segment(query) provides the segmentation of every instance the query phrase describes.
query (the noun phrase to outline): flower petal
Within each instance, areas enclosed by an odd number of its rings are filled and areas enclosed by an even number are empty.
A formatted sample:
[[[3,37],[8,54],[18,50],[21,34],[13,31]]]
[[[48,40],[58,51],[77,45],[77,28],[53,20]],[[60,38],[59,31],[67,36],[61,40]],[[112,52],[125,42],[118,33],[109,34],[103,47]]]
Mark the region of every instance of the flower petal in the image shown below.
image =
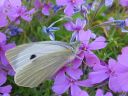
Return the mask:
[[[97,89],[96,94],[95,96],[105,96],[103,94],[103,90],[99,89]]]
[[[0,93],[10,93],[12,89],[11,85],[6,85],[8,86],[0,87]]]
[[[113,96],[111,92],[107,92],[104,96]]]
[[[7,25],[8,23],[7,19],[5,15],[1,13],[0,16],[0,27],[3,27]]]
[[[81,53],[77,55],[75,59],[72,61],[73,65],[73,68],[76,69],[80,67],[82,63],[82,61],[84,57],[84,53],[82,51]]]
[[[114,77],[110,77],[109,80],[109,87],[112,91],[117,92],[122,92],[120,85],[120,81],[119,83],[118,78],[113,76]]]
[[[7,79],[6,74],[5,74],[2,72],[0,72],[0,86],[4,84],[5,83]]]
[[[68,31],[74,31],[73,26],[74,26],[73,22],[67,22],[69,23],[65,23],[64,26]]]
[[[91,80],[91,83],[94,84],[100,83],[109,77],[109,76],[110,75],[106,74],[106,70],[103,70],[95,72],[90,72],[89,75],[89,80]]]
[[[100,36],[101,37],[96,38],[93,42],[89,44],[89,49],[92,50],[96,50],[101,49],[106,47],[107,43],[105,43],[105,39],[106,40],[104,37]]]
[[[81,91],[79,95],[80,96],[89,96],[89,94],[85,91]]]
[[[91,30],[83,31],[85,30],[80,30],[79,35],[79,40],[85,44],[89,44],[88,43],[91,37]]]
[[[6,51],[15,47],[16,46],[15,43],[11,43],[6,45],[5,44],[4,50]]]
[[[60,71],[57,75],[55,79],[54,85],[53,85],[52,89],[55,93],[59,94],[63,94],[67,89],[68,91],[68,89],[70,85],[70,83],[65,75],[65,72],[64,71]]]
[[[117,81],[118,79],[118,84],[116,85],[120,84],[120,86],[121,90],[119,91],[128,92],[128,83],[127,85],[128,79],[128,70],[127,73],[125,73],[119,74],[118,78]]]
[[[67,4],[67,0],[56,0],[57,5],[62,5],[62,6]]]
[[[72,84],[74,85],[71,85],[71,96],[79,96],[79,94],[80,94],[82,90],[76,85]]]
[[[90,80],[88,79],[86,80],[84,80],[75,82],[75,84],[83,87],[92,87],[93,86]]]
[[[4,33],[0,32],[0,43],[6,42],[6,35]]]
[[[77,18],[76,22],[76,26],[81,28],[82,30],[84,28],[86,24],[86,20],[83,20],[79,18]]]
[[[96,65],[100,64],[100,60],[94,53],[90,51],[91,52],[85,52],[86,64],[90,67],[94,67]]]
[[[74,12],[73,8],[75,8],[73,6],[69,5],[67,6],[66,7],[64,11],[64,13],[68,16],[72,16],[72,15]],[[63,1],[64,1],[65,0],[63,0]]]
[[[82,70],[78,69],[75,69],[71,67],[69,67],[66,69],[66,73],[71,77],[76,80],[80,79],[81,75],[83,75],[83,74]]]
[[[11,6],[16,7],[20,7],[22,4],[21,0],[9,0],[9,1],[11,5]]]

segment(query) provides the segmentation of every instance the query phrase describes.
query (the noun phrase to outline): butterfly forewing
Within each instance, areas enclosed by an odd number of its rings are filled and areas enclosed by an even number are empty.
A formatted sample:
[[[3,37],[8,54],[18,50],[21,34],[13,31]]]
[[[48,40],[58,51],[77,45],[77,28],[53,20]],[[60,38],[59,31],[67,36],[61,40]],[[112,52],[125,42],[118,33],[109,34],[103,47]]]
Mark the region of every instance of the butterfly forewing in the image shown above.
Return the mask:
[[[48,41],[44,42],[41,42],[33,43],[22,45],[11,50],[6,53],[8,59],[12,66],[16,72],[15,77],[15,81],[18,85],[28,87],[34,87],[38,86],[41,82],[50,77],[54,75],[67,61],[67,60],[71,60],[72,56],[74,56],[73,52],[72,51],[72,47],[66,43],[57,41]]]

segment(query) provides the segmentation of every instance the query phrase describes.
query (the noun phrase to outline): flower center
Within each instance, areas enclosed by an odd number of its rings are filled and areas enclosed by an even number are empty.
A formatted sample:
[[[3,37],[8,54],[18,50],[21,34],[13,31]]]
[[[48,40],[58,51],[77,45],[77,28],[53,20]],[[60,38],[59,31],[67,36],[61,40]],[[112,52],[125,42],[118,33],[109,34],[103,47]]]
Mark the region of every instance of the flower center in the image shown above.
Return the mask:
[[[81,45],[80,48],[80,50],[85,51],[87,51],[87,47],[86,47],[83,45]]]
[[[82,28],[77,26],[75,29],[78,33],[81,29]]]
[[[76,3],[76,0],[71,0],[72,3]]]
[[[1,45],[0,47],[0,51],[2,51]]]
[[[116,76],[116,74],[114,70],[109,69],[106,73],[110,75],[111,76]]]

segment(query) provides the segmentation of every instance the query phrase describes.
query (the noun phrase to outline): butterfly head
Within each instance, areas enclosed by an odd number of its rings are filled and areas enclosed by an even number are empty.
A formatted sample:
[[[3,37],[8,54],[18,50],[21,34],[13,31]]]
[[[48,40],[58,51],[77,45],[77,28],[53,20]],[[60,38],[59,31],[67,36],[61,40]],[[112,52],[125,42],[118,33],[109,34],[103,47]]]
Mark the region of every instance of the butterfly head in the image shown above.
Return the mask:
[[[71,42],[70,44],[72,48],[73,53],[77,54],[79,52],[79,48],[81,43],[78,41],[74,42]]]

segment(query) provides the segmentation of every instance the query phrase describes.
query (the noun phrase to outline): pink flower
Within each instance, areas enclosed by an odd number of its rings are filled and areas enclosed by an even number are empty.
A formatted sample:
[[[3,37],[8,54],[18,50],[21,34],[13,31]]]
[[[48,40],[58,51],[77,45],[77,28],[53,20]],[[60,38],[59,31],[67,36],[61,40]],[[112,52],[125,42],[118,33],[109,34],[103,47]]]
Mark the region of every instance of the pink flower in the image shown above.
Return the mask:
[[[95,96],[113,96],[111,92],[107,92],[105,95],[103,94],[103,90],[99,89],[96,91],[96,95]]]

